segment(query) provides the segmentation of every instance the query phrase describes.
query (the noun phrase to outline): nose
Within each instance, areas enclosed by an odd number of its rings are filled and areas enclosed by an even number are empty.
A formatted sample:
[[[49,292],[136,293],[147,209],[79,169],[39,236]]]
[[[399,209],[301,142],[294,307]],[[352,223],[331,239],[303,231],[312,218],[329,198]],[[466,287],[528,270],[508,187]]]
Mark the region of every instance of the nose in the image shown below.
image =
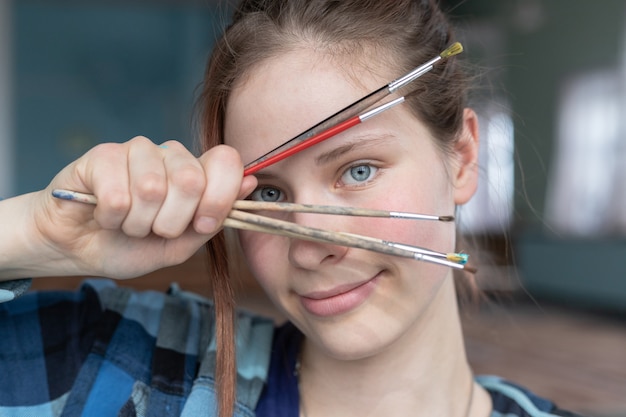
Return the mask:
[[[347,247],[332,244],[308,241],[294,238],[290,239],[288,255],[289,261],[296,267],[309,270],[314,270],[323,266],[330,265],[340,262],[349,250]],[[341,225],[345,226],[345,220],[339,219],[346,216],[335,216],[322,214],[300,213],[294,213],[291,217],[293,222],[305,226],[320,229],[340,231],[345,229]]]

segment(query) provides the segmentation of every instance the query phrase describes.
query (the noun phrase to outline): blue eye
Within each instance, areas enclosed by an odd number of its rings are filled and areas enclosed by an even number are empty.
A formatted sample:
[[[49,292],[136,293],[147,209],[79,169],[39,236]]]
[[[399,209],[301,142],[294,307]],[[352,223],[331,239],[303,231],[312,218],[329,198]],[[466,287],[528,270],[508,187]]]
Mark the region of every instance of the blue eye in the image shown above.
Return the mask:
[[[353,166],[347,169],[342,176],[341,179],[344,184],[356,184],[365,182],[371,179],[376,172],[377,172],[378,168],[368,164],[362,164]]]
[[[272,187],[260,187],[253,192],[249,197],[251,200],[267,202],[277,202],[283,199],[282,193],[279,189]]]

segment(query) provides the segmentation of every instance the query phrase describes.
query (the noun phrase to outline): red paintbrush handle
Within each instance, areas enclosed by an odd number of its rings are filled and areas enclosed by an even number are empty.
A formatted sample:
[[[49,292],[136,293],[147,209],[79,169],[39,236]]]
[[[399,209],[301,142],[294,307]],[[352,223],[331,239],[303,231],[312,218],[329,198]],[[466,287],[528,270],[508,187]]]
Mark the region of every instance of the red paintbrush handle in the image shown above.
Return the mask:
[[[250,175],[260,170],[276,163],[286,158],[318,143],[336,135],[362,122],[360,116],[354,116],[322,132],[307,139],[288,149],[244,170],[244,176]]]

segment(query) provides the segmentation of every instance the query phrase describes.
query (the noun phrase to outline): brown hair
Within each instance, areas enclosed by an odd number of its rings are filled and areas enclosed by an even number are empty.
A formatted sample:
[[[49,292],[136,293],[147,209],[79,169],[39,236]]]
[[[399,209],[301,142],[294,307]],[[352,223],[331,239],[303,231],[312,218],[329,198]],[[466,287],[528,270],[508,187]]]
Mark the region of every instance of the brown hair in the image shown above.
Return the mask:
[[[233,21],[216,44],[206,70],[200,101],[200,122],[204,151],[223,142],[224,121],[230,93],[235,85],[243,80],[261,62],[296,48],[310,46],[336,56],[349,56],[354,59],[376,57],[392,66],[400,76],[435,56],[455,41],[449,22],[435,0],[243,0],[234,12]],[[450,151],[461,131],[467,92],[467,77],[464,70],[455,58],[441,64],[412,84],[415,89],[409,101],[413,113],[429,127],[441,151]],[[218,345],[216,375],[221,417],[232,415],[235,396],[236,372],[234,362],[234,335],[232,290],[227,272],[224,235],[222,235],[207,243],[213,269],[213,288],[216,306]],[[467,288],[457,288],[458,294],[472,294]],[[467,283],[464,279],[456,283]]]

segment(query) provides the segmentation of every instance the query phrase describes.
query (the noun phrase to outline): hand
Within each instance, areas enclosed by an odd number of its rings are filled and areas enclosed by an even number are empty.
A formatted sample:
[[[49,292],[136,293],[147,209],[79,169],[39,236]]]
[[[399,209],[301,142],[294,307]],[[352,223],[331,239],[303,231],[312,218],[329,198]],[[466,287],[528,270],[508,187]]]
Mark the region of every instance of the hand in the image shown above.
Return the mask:
[[[46,190],[34,194],[30,199],[29,209],[34,222],[27,235],[37,249],[36,261],[43,264],[36,268],[42,267],[41,275],[92,275],[119,278],[135,277],[163,267],[184,262],[218,231],[236,199],[242,198],[254,189],[257,181],[252,177],[243,178],[243,165],[236,150],[223,145],[215,147],[197,159],[179,143],[174,141],[167,142],[160,147],[141,136],[121,144],[110,143],[98,145],[59,173]],[[51,189],[67,189],[96,195],[98,202],[97,206],[55,199],[51,195]]]

